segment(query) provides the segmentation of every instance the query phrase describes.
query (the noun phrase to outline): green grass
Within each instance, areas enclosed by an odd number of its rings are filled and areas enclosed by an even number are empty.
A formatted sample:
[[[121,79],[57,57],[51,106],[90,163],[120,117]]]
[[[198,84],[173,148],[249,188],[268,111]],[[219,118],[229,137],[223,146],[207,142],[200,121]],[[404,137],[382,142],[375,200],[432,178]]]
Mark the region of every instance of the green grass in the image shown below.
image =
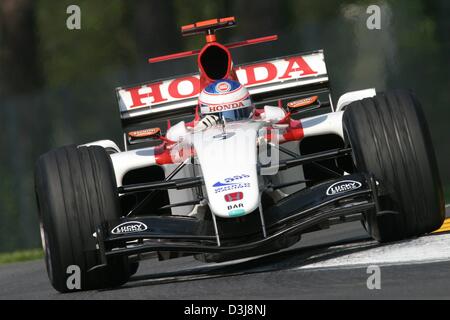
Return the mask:
[[[31,249],[29,250],[24,250],[7,253],[0,253],[0,264],[28,261],[31,260],[35,260],[43,258],[44,255],[42,249]]]

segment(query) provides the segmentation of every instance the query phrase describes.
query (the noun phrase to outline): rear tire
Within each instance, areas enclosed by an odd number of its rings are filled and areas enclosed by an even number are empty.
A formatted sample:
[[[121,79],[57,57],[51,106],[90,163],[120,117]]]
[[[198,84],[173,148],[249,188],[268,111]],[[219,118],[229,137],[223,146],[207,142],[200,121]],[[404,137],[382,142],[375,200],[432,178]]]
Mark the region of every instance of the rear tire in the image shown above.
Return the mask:
[[[441,226],[445,218],[444,199],[433,148],[427,125],[420,104],[410,92],[402,91],[394,91],[350,103],[345,111],[343,121],[346,137],[353,150],[353,159],[357,170],[372,173],[380,184],[380,188],[385,191],[386,195],[380,198],[381,211],[395,211],[399,214],[377,215],[373,212],[365,215],[364,225],[372,237],[380,241],[393,241],[421,235],[435,230]]]
[[[96,226],[107,220],[117,219],[121,214],[113,168],[110,157],[102,147],[95,146],[78,148],[72,146],[56,149],[41,156],[37,162],[35,174],[35,185],[40,218],[42,240],[44,249],[48,275],[53,287],[60,292],[67,292],[77,290],[67,286],[68,279],[71,275],[68,271],[68,267],[74,265],[80,268],[80,290],[97,289],[121,285],[128,280],[130,272],[127,258],[111,259],[106,267],[87,272],[91,268],[100,264],[96,242],[93,236]]]

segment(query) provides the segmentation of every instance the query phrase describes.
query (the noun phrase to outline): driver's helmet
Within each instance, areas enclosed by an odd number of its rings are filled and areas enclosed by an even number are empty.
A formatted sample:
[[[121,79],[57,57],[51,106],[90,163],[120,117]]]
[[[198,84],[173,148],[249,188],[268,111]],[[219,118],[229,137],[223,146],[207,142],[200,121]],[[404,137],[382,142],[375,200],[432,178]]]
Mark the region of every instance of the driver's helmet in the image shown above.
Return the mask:
[[[253,114],[255,109],[250,97],[248,90],[241,84],[237,81],[231,80],[219,80],[210,84],[201,91],[199,98],[199,103],[202,116],[210,114],[218,116],[221,119],[225,121],[235,121],[249,119]]]

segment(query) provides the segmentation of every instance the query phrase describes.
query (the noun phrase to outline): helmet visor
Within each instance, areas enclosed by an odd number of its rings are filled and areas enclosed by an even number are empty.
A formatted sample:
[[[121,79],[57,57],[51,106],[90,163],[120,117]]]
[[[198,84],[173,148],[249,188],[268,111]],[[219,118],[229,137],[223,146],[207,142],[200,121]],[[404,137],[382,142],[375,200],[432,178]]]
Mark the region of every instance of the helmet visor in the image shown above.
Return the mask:
[[[252,115],[253,113],[253,108],[240,108],[242,109],[229,110],[221,112],[215,113],[214,114],[224,121],[229,122],[243,120],[249,119]]]

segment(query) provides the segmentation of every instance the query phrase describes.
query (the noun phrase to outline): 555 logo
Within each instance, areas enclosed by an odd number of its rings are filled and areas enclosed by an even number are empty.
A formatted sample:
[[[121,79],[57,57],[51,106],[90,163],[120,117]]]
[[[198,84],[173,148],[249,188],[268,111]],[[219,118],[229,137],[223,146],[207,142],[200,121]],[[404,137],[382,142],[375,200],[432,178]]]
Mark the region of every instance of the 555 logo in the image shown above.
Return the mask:
[[[249,176],[251,175],[243,174],[241,175],[237,175],[220,180],[213,184],[213,188],[215,188],[215,193],[218,193],[232,190],[246,188],[250,187],[250,183],[246,182],[245,180],[251,177]]]

